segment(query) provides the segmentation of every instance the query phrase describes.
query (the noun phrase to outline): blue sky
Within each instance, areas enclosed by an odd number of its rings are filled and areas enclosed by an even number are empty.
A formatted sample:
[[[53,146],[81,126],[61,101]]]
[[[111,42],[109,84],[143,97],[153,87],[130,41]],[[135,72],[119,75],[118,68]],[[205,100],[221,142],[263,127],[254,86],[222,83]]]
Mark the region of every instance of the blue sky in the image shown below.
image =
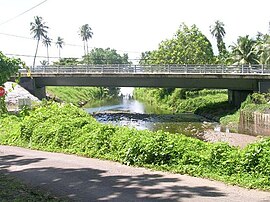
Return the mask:
[[[30,23],[36,15],[41,16],[50,28],[48,34],[55,42],[58,36],[63,37],[66,44],[62,50],[62,57],[80,57],[83,53],[82,42],[78,34],[79,27],[84,24],[88,23],[93,30],[94,34],[89,43],[90,47],[112,48],[117,50],[121,54],[124,52],[128,53],[131,59],[135,59],[139,58],[141,52],[156,49],[161,41],[172,37],[182,22],[184,22],[188,25],[196,24],[199,28],[209,39],[215,49],[215,40],[211,35],[208,28],[217,20],[224,21],[226,33],[225,40],[226,44],[229,45],[236,41],[238,36],[248,35],[255,36],[258,31],[265,33],[269,31],[270,11],[269,13],[270,1],[268,0],[172,0],[60,0],[49,0],[32,10],[2,25],[2,23],[25,11],[43,1],[44,0],[0,0],[0,51],[7,54],[34,55],[36,43],[36,41],[29,39],[8,36],[3,34],[10,34],[27,37],[31,38],[30,31]],[[56,46],[53,43],[50,49],[50,56],[57,57],[58,53]],[[41,45],[37,55],[46,56],[46,51],[45,47]],[[29,57],[21,57],[27,64],[31,65],[33,58]],[[37,64],[43,59],[38,57]]]

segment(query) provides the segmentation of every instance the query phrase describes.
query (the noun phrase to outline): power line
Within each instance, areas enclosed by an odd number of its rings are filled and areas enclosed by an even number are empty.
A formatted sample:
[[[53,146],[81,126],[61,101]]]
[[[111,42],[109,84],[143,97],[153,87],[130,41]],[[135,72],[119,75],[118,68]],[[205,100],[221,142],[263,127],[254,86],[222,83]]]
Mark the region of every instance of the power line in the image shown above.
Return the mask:
[[[4,54],[8,56],[23,57],[28,57],[33,58],[35,57],[34,55],[20,54],[12,53],[14,54],[10,53],[6,53]],[[59,59],[59,56],[50,56],[49,55],[49,59]],[[92,59],[96,61],[102,60],[106,60],[109,61],[109,59],[101,58],[97,59]],[[128,60],[133,61],[137,61],[142,60],[138,58],[134,59],[129,58]],[[48,57],[46,56],[37,56],[39,55],[35,56],[38,58],[45,58],[47,59]],[[62,59],[67,58],[75,58],[80,59],[76,57],[61,57]],[[152,59],[148,59],[146,60],[150,60]]]
[[[48,0],[45,0],[43,1],[38,4],[34,6],[29,9],[28,9],[25,11],[17,15],[16,16],[9,19],[1,23],[0,22],[0,26],[5,24],[15,19],[28,12],[41,5],[47,1]]]
[[[34,38],[22,36],[13,34],[5,33],[0,32],[0,35],[3,35],[13,37],[25,39],[31,40],[35,40]],[[83,45],[75,44],[68,43],[64,43],[65,46],[81,47],[83,47]],[[129,51],[119,50],[113,49],[119,52],[126,53],[140,53],[142,52],[133,51]],[[51,42],[55,44],[57,43],[55,42]],[[96,48],[94,47],[88,47],[91,48]]]

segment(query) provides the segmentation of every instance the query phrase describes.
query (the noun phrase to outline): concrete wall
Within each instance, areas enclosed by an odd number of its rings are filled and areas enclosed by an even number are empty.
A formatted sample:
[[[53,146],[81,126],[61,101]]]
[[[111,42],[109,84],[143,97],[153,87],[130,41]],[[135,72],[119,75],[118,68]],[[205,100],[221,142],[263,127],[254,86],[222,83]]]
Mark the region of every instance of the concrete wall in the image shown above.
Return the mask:
[[[235,106],[240,107],[242,102],[245,101],[248,95],[253,93],[253,91],[245,90],[228,90],[228,99],[229,103]]]
[[[46,91],[45,86],[36,86],[35,79],[34,79],[27,77],[28,78],[25,77],[21,78],[20,77],[20,82],[19,84],[33,95],[37,97],[37,98],[41,100],[45,98],[46,98]]]

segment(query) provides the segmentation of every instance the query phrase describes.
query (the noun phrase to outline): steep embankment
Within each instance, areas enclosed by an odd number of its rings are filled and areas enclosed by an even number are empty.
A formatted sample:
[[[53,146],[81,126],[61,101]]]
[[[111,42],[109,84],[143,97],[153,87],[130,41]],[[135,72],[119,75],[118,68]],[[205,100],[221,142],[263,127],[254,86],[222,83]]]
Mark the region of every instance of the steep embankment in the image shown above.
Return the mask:
[[[217,121],[219,121],[221,117],[234,112],[236,109],[228,104],[228,98],[226,90],[196,90],[176,89],[148,88],[150,89],[140,88],[135,88],[134,95],[137,99],[150,104],[159,108],[165,109],[169,112],[174,113],[187,113],[185,112],[195,113]]]
[[[95,87],[47,87],[46,89],[47,93],[51,99],[55,100],[59,100],[64,102],[67,103],[71,103],[76,105],[77,106],[82,106],[88,103],[89,104],[93,106],[96,104],[98,104],[116,99],[118,95],[118,90],[116,89],[112,90],[112,89],[103,88]]]

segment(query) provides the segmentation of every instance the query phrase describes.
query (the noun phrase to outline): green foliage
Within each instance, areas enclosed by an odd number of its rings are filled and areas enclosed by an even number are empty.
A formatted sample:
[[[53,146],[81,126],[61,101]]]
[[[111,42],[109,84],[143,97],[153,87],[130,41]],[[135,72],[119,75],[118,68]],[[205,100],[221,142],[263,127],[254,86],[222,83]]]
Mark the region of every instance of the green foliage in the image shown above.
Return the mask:
[[[173,38],[161,42],[158,49],[151,52],[142,53],[141,64],[211,64],[214,60],[214,56],[211,44],[205,35],[203,35],[201,31],[194,25],[189,27],[183,23],[178,30]]]
[[[119,88],[115,88],[95,87],[47,87],[46,89],[49,94],[53,99],[55,97],[67,103],[72,103],[78,106],[82,104],[88,103],[93,105],[104,101],[112,100],[117,98],[119,93]]]
[[[60,58],[59,61],[53,62],[54,65],[65,66],[77,65],[81,63],[78,61],[78,58]]]
[[[146,131],[140,131],[123,127],[116,127],[109,125],[104,125],[99,123],[84,111],[74,106],[73,105],[53,104],[47,104],[29,112],[29,114],[21,117],[12,116],[2,117],[0,124],[0,143],[24,146],[32,148],[53,151],[78,154],[90,157],[96,157],[120,161],[125,164],[143,166],[159,169],[222,180],[231,183],[254,188],[270,189],[270,168],[269,163],[270,149],[270,139],[266,139],[262,141],[248,146],[242,150],[223,143],[212,144],[178,134],[171,134],[160,131],[156,132]]]
[[[172,111],[175,113],[194,112],[200,108],[226,101],[227,99],[227,91],[221,90],[205,90],[193,89],[186,90],[188,89],[182,89],[178,88],[174,89],[151,88],[136,88],[134,92],[135,98],[153,105],[159,106],[160,108]]]
[[[84,56],[83,59],[82,63],[85,64],[130,64],[130,62],[128,60],[128,54],[125,54],[122,56],[116,52],[116,50],[108,48],[107,49],[97,48],[93,48],[89,54]]]
[[[235,44],[231,46],[232,50],[232,59],[233,63],[239,65],[243,65],[258,64],[258,56],[256,53],[256,40],[252,39],[247,35],[243,37],[240,36],[237,40],[237,44]]]
[[[16,59],[7,57],[0,51],[0,86],[2,86],[12,75],[13,77],[20,67],[24,66],[24,64],[20,59]],[[7,112],[6,106],[5,103],[5,99],[4,97],[0,97],[0,116],[1,116]]]
[[[22,61],[20,59],[16,59],[7,57],[0,51],[0,86],[2,85],[12,76],[18,71],[18,69],[24,65]]]

